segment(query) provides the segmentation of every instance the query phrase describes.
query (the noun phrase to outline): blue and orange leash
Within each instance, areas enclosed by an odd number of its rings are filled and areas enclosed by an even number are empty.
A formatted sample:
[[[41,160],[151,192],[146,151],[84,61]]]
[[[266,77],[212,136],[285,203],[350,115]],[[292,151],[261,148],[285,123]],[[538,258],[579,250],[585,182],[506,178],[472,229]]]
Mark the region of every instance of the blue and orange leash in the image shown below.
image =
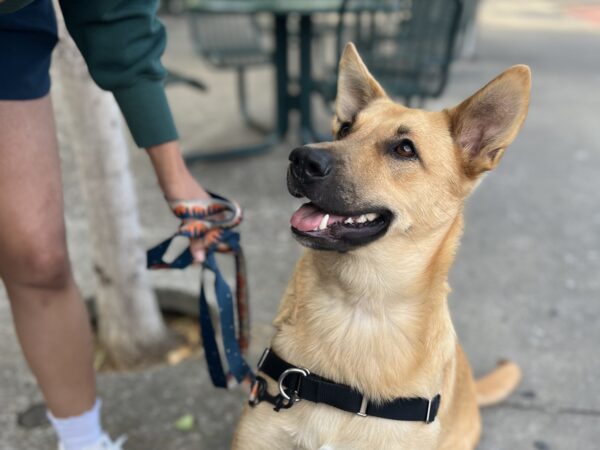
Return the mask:
[[[207,200],[177,201],[169,203],[173,212],[182,222],[176,234],[147,251],[147,268],[152,269],[185,269],[193,263],[193,257],[189,247],[171,262],[165,262],[164,257],[173,240],[178,236],[204,240],[206,256],[202,266],[199,300],[199,323],[206,361],[212,382],[216,387],[227,388],[231,380],[235,379],[238,383],[247,382],[252,383],[255,376],[245,360],[249,345],[249,308],[244,255],[240,243],[240,234],[232,230],[242,221],[242,210],[238,204],[212,193],[212,198]],[[228,366],[227,373],[224,369],[217,341],[217,335],[210,314],[209,306],[206,298],[204,276],[206,269],[214,274],[214,290],[218,308],[224,358]],[[235,259],[236,277],[235,302],[230,288],[221,273],[215,255],[221,253],[233,254]],[[237,328],[235,318],[237,310]]]

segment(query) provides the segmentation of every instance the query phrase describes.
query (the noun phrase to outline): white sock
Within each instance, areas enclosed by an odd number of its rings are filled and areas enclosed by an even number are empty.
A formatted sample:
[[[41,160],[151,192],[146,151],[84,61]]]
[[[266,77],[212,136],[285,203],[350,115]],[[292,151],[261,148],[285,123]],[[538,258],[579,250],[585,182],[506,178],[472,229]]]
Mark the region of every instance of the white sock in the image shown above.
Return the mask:
[[[64,449],[65,450],[82,450],[86,447],[91,446],[98,443],[101,438],[103,433],[100,420],[101,401],[97,399],[92,409],[78,416],[65,418],[55,418],[49,410],[47,413],[48,417],[54,428]]]

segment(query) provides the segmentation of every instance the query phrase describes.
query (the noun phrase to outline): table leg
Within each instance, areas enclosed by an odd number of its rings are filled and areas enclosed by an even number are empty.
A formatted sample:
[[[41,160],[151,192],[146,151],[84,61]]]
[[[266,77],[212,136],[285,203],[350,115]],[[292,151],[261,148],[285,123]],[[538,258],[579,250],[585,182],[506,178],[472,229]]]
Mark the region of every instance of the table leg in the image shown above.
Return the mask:
[[[275,51],[276,85],[277,121],[277,132],[280,139],[283,139],[288,130],[289,123],[288,121],[291,104],[289,93],[288,49],[287,15],[281,14],[275,14],[275,39],[276,47]]]
[[[310,14],[305,14],[300,17],[300,91],[299,98],[300,104],[301,126],[300,135],[303,145],[315,141],[315,134],[312,125],[311,103],[312,85],[312,18]]]

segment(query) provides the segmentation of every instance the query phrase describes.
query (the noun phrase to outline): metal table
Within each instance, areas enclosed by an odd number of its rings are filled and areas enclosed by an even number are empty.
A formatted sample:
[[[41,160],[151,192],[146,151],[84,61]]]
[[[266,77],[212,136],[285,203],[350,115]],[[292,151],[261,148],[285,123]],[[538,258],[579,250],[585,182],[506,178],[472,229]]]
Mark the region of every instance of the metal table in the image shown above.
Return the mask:
[[[276,73],[276,124],[275,129],[262,144],[215,153],[193,154],[186,157],[187,162],[218,160],[254,155],[266,152],[286,136],[289,126],[288,116],[291,110],[300,110],[300,137],[304,144],[318,139],[312,124],[311,103],[312,82],[311,65],[312,13],[338,12],[342,4],[342,0],[187,0],[187,10],[191,13],[215,14],[270,13],[274,15],[274,30],[275,52],[274,57]],[[290,92],[290,79],[288,65],[288,52],[289,48],[287,24],[290,13],[300,15],[299,33],[300,43],[300,71],[299,78],[300,90],[298,94]]]

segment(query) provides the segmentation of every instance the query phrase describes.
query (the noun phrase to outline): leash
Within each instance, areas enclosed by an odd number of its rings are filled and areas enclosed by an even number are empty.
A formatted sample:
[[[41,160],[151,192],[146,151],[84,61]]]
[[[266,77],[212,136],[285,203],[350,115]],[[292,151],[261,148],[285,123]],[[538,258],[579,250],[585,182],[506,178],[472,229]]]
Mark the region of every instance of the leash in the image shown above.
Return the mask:
[[[175,237],[182,236],[192,239],[203,239],[207,257],[202,265],[199,300],[199,321],[205,356],[211,380],[216,387],[227,388],[233,378],[239,383],[254,381],[254,375],[244,358],[249,348],[249,309],[246,279],[246,269],[244,256],[240,243],[240,234],[232,230],[242,221],[242,211],[238,204],[211,193],[212,199],[188,201],[174,201],[169,204],[173,212],[182,222],[176,234],[147,251],[147,268],[152,269],[185,269],[193,263],[193,257],[189,247],[171,262],[165,262],[164,256]],[[224,369],[217,341],[215,327],[212,321],[205,291],[204,273],[208,270],[214,274],[214,290],[217,302],[224,354],[228,367],[227,373]],[[235,260],[236,274],[235,307],[237,311],[237,328],[235,322],[234,301],[231,290],[221,273],[215,257],[217,253],[233,254]]]
[[[382,403],[369,402],[365,396],[350,386],[335,382],[312,373],[308,369],[292,365],[278,356],[268,347],[260,359],[257,370],[277,381],[279,391],[277,395],[270,395],[267,390],[267,381],[262,376],[257,376],[252,386],[248,404],[253,408],[264,400],[274,405],[274,410],[278,412],[283,409],[288,409],[301,400],[307,400],[312,402],[326,404],[341,410],[353,413],[363,417],[370,416],[394,420],[422,422],[429,424],[435,420],[440,405],[441,397],[439,393],[431,399],[418,397],[414,398],[398,398]]]

